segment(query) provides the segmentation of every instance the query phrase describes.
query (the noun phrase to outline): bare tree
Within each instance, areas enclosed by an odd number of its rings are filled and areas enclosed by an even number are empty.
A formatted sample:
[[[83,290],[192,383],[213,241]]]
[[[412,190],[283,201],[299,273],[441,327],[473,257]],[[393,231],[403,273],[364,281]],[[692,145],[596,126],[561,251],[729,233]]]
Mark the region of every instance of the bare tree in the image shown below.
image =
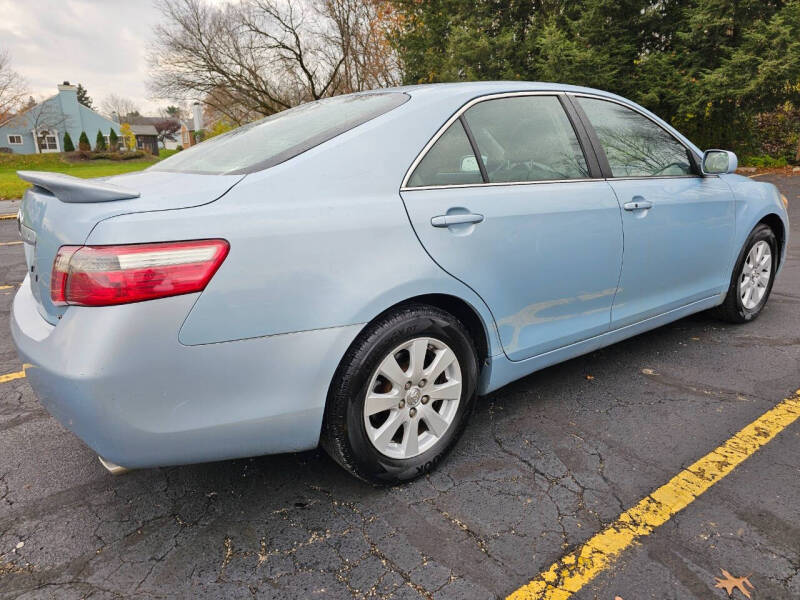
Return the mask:
[[[150,56],[151,76],[149,87],[155,98],[200,99],[236,124],[257,115],[267,115],[304,102],[338,94],[395,84],[399,77],[396,58],[386,39],[386,30],[381,25],[385,2],[377,0],[242,0],[239,4],[214,7],[201,0],[165,0],[161,6],[165,22],[156,28],[156,45]]]
[[[7,51],[0,49],[0,122],[5,120],[17,112],[24,104],[27,93],[27,85],[24,79],[15,71],[11,67],[11,58]]]
[[[105,97],[101,103],[101,111],[110,118],[114,112],[121,119],[127,116],[134,116],[139,114],[139,109],[135,102],[113,93]]]

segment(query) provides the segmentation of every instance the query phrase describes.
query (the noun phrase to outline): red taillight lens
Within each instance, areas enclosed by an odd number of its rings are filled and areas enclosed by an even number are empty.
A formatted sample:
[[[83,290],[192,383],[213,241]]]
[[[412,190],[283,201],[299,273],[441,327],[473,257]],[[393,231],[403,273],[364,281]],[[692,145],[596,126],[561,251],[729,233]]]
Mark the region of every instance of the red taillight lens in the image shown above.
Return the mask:
[[[54,304],[65,305],[102,306],[129,303],[201,291],[204,289],[227,255],[229,248],[227,240],[213,240],[110,246],[65,246],[59,249],[54,264],[51,279],[51,298]]]

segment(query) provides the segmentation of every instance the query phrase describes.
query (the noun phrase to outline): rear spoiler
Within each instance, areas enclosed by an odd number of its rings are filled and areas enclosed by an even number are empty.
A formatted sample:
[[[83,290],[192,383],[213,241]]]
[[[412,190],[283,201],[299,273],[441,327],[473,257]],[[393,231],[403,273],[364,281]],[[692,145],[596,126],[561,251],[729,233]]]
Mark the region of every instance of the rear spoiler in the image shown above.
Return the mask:
[[[64,202],[71,203],[90,203],[129,199],[140,197],[140,193],[119,186],[94,179],[84,179],[60,173],[36,171],[17,171],[17,175],[22,179],[48,191]]]

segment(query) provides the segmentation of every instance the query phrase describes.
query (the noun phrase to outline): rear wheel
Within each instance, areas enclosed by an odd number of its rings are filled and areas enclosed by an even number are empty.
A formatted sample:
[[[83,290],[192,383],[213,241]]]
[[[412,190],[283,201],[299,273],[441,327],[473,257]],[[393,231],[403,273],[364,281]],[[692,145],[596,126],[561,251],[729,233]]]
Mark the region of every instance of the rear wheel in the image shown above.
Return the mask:
[[[734,323],[743,323],[755,319],[762,311],[770,295],[778,262],[778,250],[776,236],[770,227],[760,223],[750,234],[736,263],[725,302],[715,310],[718,317]]]
[[[463,431],[473,406],[477,381],[478,363],[473,343],[464,325],[449,313],[427,305],[409,305],[380,317],[365,330],[348,352],[338,370],[329,395],[321,443],[334,460],[357,477],[371,482],[392,483],[409,480],[428,472],[447,454]]]

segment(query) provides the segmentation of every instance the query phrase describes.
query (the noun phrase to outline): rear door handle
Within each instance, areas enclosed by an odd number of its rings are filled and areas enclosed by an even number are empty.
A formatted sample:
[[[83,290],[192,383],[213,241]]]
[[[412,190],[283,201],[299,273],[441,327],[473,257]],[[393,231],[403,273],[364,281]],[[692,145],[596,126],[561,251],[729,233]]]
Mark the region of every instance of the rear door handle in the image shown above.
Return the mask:
[[[436,216],[432,217],[431,221],[431,225],[435,227],[447,227],[460,224],[474,224],[482,222],[484,220],[484,216],[480,214],[466,213],[468,214],[452,214]]]
[[[652,202],[648,201],[640,197],[638,197],[629,202],[623,205],[623,207],[626,211],[630,211],[648,209],[652,208],[653,204]]]

